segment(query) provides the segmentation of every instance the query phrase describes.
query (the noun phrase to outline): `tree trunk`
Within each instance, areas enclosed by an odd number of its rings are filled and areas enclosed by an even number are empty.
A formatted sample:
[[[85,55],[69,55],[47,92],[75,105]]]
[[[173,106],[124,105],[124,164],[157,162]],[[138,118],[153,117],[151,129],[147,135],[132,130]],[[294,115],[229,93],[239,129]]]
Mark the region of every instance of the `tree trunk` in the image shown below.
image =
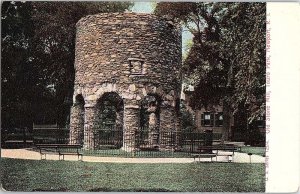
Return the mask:
[[[230,140],[231,124],[231,115],[230,104],[224,100],[223,103],[223,120],[222,137],[222,143],[224,143],[224,141],[228,141]]]
[[[223,99],[223,119],[222,138],[222,143],[224,143],[224,141],[228,141],[230,140],[231,126],[231,104],[228,103],[228,96],[229,97],[231,97],[232,91],[233,73],[233,63],[230,63],[228,72],[227,77],[227,85],[226,83],[227,90],[227,100],[226,97]],[[232,98],[229,98],[230,99]]]

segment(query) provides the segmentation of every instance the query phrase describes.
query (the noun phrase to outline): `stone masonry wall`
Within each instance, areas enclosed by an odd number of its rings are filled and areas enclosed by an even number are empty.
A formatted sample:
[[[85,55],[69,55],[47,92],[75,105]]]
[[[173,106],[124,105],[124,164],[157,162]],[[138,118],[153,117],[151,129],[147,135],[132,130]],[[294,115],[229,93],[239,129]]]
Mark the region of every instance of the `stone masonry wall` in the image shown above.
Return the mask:
[[[126,140],[131,134],[128,130],[132,131],[137,130],[139,121],[133,121],[139,117],[136,112],[140,110],[140,103],[143,98],[150,94],[156,94],[160,96],[162,100],[162,106],[169,107],[160,114],[160,129],[170,130],[170,114],[175,116],[174,109],[176,102],[180,95],[181,77],[180,73],[181,65],[181,29],[178,24],[151,14],[123,13],[101,13],[103,14],[92,15],[82,18],[77,24],[76,42],[75,63],[75,82],[73,99],[74,103],[77,95],[82,95],[85,101],[85,107],[96,107],[98,101],[105,92],[116,92],[124,101],[124,142],[125,146],[135,148],[134,142],[129,142]],[[71,116],[71,132],[76,128],[72,123],[76,123],[76,116]],[[86,126],[93,127],[93,124],[85,120],[85,134],[88,130]],[[86,148],[92,148],[94,145],[85,145]],[[84,114],[89,114],[89,110],[86,110]],[[85,115],[85,119],[92,117]],[[129,107],[128,111],[125,107]],[[73,111],[75,115],[77,111]]]

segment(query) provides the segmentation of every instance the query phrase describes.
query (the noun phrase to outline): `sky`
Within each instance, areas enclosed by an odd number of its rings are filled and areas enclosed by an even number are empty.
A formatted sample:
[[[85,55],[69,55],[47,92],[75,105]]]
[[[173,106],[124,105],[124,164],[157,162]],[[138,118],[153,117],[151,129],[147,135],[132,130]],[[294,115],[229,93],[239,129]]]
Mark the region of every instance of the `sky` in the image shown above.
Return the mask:
[[[143,13],[153,13],[155,7],[155,3],[153,2],[134,2],[134,6],[132,8],[132,12]],[[182,52],[183,56],[187,54],[185,53],[187,49],[187,43],[191,40],[193,36],[187,29],[183,27],[182,40]]]

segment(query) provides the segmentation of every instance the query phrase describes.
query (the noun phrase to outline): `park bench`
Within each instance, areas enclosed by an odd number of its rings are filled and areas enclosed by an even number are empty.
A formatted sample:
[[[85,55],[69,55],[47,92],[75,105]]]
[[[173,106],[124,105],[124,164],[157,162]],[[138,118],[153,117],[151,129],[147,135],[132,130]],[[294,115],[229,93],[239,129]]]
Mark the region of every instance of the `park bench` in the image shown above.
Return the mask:
[[[194,160],[198,157],[200,162],[200,158],[206,158],[210,157],[212,162],[212,158],[215,157],[216,157],[216,161],[218,160],[217,157],[220,156],[228,156],[228,161],[231,162],[230,156],[231,158],[234,156],[234,152],[240,150],[240,147],[228,144],[218,144],[220,145],[206,146],[202,146],[197,149],[198,151],[198,153],[196,154],[192,154]],[[225,151],[223,152],[219,153],[221,152],[219,151]]]
[[[64,160],[64,156],[67,155],[76,155],[78,156],[78,160],[83,159],[83,155],[80,151],[81,149],[81,145],[79,144],[40,144],[36,144],[37,150],[38,148],[41,155],[41,159],[43,159],[43,155],[45,160],[46,158],[46,154],[58,154],[59,156],[59,160]],[[71,151],[72,150],[74,151]]]
[[[196,158],[200,159],[199,160],[199,162],[201,162],[201,158],[210,158],[212,163],[212,158],[217,156],[217,154],[213,153],[199,153],[195,154],[192,154],[192,156],[194,159],[195,162]]]

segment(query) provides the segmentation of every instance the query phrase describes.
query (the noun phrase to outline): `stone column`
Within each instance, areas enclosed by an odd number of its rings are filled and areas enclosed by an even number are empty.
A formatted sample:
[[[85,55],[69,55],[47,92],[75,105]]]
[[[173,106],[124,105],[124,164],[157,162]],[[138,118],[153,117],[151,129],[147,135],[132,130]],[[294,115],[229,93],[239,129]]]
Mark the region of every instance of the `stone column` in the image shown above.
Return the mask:
[[[84,109],[83,105],[79,104],[75,104],[71,107],[70,120],[70,129],[69,140],[69,144],[82,144],[83,139],[84,123]]]
[[[123,128],[124,132],[123,139],[123,145],[122,149],[128,152],[134,151],[136,148],[136,135],[139,128],[139,123],[140,117],[139,106],[137,105],[125,105],[124,112],[124,124]]]
[[[149,123],[148,142],[149,146],[153,147],[158,145],[158,136],[159,138],[158,124],[156,112],[156,107],[154,106],[150,106],[147,111],[150,113],[149,118]]]
[[[161,106],[160,121],[160,150],[172,150],[174,146],[175,142],[175,127],[176,125],[175,120],[175,116],[174,107],[173,107],[169,105],[163,105]]]
[[[84,131],[84,149],[94,149],[96,145],[95,144],[95,135],[94,133],[96,129],[95,130],[96,125],[95,127],[96,122],[95,119],[97,113],[96,110],[97,110],[95,106],[94,105],[86,104],[85,107],[85,114]]]

